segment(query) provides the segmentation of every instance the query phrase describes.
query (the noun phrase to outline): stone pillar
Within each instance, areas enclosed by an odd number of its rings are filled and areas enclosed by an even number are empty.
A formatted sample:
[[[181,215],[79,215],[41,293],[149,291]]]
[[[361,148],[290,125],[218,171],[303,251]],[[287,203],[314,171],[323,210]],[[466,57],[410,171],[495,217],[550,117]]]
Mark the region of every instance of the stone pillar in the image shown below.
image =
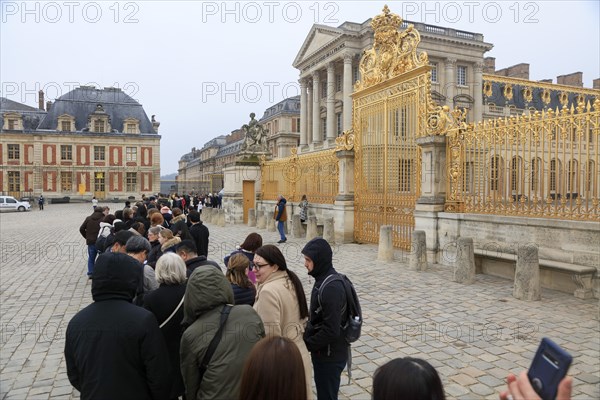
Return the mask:
[[[344,57],[343,82],[343,130],[346,131],[352,129],[352,100],[351,95],[353,92],[353,85],[352,66],[353,54],[345,54]]]
[[[299,213],[292,216],[292,237],[297,238],[304,238],[306,234],[305,230],[301,222]]]
[[[225,227],[225,210],[223,209],[218,209],[218,226],[221,227]]]
[[[541,300],[541,287],[539,266],[538,247],[534,245],[524,245],[518,247],[517,254],[517,259],[514,282],[513,297],[521,300],[532,301]]]
[[[313,104],[312,127],[312,142],[315,144],[322,142],[322,136],[320,126],[320,87],[320,75],[318,71],[315,71],[312,76],[313,76]]]
[[[456,59],[447,58],[445,62],[445,83],[444,87],[445,91],[442,95],[446,96],[446,104],[452,111],[454,108],[454,101],[456,81],[456,74],[455,69]]]
[[[257,213],[257,226],[256,224],[257,229],[264,229],[266,228],[266,224],[265,211],[263,210],[258,210]]]
[[[324,220],[323,237],[329,244],[334,244],[335,242],[334,222],[334,218],[328,218]]]
[[[312,129],[313,107],[313,91],[311,85],[307,85],[307,112],[305,128],[306,128],[307,144],[312,144]]]
[[[338,190],[338,194],[335,199],[333,210],[334,224],[334,229],[337,243],[351,243],[354,239],[354,150],[343,150],[335,153],[338,160],[339,171]]]
[[[457,241],[457,255],[456,262],[454,266],[453,277],[453,281],[464,284],[472,284],[475,280],[475,268],[474,255],[473,238],[459,237]]]
[[[212,207],[204,207],[203,210],[204,222],[208,223],[212,223],[212,211],[213,211]]]
[[[265,215],[266,225],[268,233],[269,232],[273,232],[277,231],[276,223],[278,222],[271,218],[270,215]]]
[[[327,66],[327,81],[326,114],[326,137],[329,142],[334,142],[336,135],[335,122],[335,64],[331,61]]]
[[[420,230],[425,231],[426,235],[427,257],[434,262],[440,262],[444,243],[440,243],[440,238],[437,233],[438,227],[438,213],[444,211],[446,192],[446,137],[434,135],[433,136],[421,137],[416,139],[417,144],[420,146],[422,154],[421,177],[421,195],[417,200],[414,214],[415,218],[415,230]]]
[[[257,223],[256,218],[256,214],[255,209],[249,209],[248,212],[248,226],[251,227],[255,227]]]
[[[483,85],[483,62],[477,62],[474,66],[474,78],[472,83],[473,87],[473,97],[474,101],[473,108],[473,122],[482,121],[483,107],[483,95],[482,91]]]
[[[307,224],[306,241],[309,241],[314,238],[318,237],[317,217],[315,216],[309,216]]]
[[[415,271],[423,271],[427,270],[427,266],[426,239],[426,235],[425,231],[418,231],[416,230],[412,232],[411,243],[411,249],[409,261],[409,269]]]
[[[308,144],[307,125],[307,114],[308,110],[307,97],[307,86],[306,79],[300,79],[300,90],[301,94],[300,99],[300,146],[305,148]]]
[[[383,225],[380,227],[379,240],[378,250],[378,254],[377,261],[383,261],[390,262],[394,260],[394,251],[392,243],[392,225]]]

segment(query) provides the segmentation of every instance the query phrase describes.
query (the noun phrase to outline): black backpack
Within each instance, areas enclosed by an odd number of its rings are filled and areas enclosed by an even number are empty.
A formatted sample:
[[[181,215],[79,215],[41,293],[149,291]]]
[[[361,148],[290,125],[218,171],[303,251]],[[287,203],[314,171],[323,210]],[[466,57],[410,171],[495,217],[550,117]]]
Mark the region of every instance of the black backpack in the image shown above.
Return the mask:
[[[341,281],[344,287],[346,296],[346,303],[342,309],[342,323],[341,328],[344,333],[345,338],[348,343],[352,343],[360,338],[363,319],[359,300],[353,284],[345,274],[335,273],[326,278],[318,289],[318,293],[319,311],[322,307],[321,302],[322,293],[326,285],[334,281]]]
[[[101,231],[96,241],[95,245],[98,252],[101,253],[105,252],[106,249],[114,244],[114,238],[113,227],[104,226]],[[110,229],[108,235],[104,235],[106,227]]]

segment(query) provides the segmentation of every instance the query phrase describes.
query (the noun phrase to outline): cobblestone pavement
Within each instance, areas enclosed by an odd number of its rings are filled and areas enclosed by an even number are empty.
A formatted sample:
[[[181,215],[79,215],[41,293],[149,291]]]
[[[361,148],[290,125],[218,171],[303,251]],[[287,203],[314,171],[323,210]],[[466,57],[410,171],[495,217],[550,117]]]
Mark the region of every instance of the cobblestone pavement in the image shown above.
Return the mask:
[[[475,285],[465,286],[451,282],[452,270],[434,265],[426,272],[407,271],[407,257],[397,251],[395,263],[376,262],[377,247],[372,245],[344,244],[334,246],[334,266],[351,277],[360,296],[365,320],[362,337],[353,347],[353,382],[348,386],[346,373],[342,377],[341,398],[369,399],[372,375],[378,366],[396,357],[410,356],[423,358],[431,362],[441,375],[448,397],[462,399],[497,398],[509,371],[517,372],[527,368],[541,338],[548,335],[575,356],[570,374],[574,376],[574,399],[600,398],[600,340],[598,300],[581,300],[560,292],[543,290],[541,302],[524,302],[513,299],[511,281],[478,274]],[[79,398],[67,379],[63,351],[66,326],[74,314],[91,302],[90,282],[86,276],[86,246],[77,229],[92,208],[89,204],[47,205],[44,211],[0,214],[0,308],[1,314],[0,399],[18,399]],[[254,229],[243,226],[221,228],[208,223],[211,234],[210,258],[219,261]],[[313,281],[306,273],[300,253],[304,240],[290,238],[281,247],[292,270],[299,274],[309,294]],[[266,244],[278,240],[277,233],[260,230]],[[108,204],[113,210],[118,204]]]

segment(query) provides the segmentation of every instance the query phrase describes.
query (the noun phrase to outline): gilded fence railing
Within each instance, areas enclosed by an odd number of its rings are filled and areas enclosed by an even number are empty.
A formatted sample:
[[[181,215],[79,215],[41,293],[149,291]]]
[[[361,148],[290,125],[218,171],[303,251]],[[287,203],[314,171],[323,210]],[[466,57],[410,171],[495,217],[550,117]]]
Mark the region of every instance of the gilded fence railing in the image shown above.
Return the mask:
[[[596,98],[593,104],[580,102],[577,107],[573,107],[532,113],[527,115],[495,119],[467,125],[463,123],[447,132],[447,211],[595,221],[600,220],[599,194],[600,186],[600,161],[598,148],[600,137],[600,99]]]
[[[333,204],[338,193],[339,165],[334,149],[300,155],[296,154],[296,149],[292,149],[292,153],[290,157],[261,162],[262,179],[261,196],[262,200],[275,200],[280,193],[289,201],[299,201],[305,193],[308,198],[309,202],[320,204]]]

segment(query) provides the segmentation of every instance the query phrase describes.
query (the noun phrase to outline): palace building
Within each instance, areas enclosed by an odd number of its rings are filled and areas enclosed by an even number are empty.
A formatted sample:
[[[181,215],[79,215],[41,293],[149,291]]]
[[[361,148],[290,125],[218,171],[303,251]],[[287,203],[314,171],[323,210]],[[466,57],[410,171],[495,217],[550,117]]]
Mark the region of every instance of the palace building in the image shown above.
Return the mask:
[[[48,199],[69,197],[73,199],[89,199],[93,196],[99,199],[122,199],[131,196],[139,197],[140,193],[155,193],[159,191],[160,179],[160,137],[158,133],[159,122],[148,117],[141,104],[117,88],[98,89],[91,86],[81,86],[61,96],[53,103],[47,102],[44,110],[44,95],[41,90],[38,109],[3,98],[0,103],[0,112],[3,122],[0,138],[0,185],[2,192],[18,197],[43,195]]]

